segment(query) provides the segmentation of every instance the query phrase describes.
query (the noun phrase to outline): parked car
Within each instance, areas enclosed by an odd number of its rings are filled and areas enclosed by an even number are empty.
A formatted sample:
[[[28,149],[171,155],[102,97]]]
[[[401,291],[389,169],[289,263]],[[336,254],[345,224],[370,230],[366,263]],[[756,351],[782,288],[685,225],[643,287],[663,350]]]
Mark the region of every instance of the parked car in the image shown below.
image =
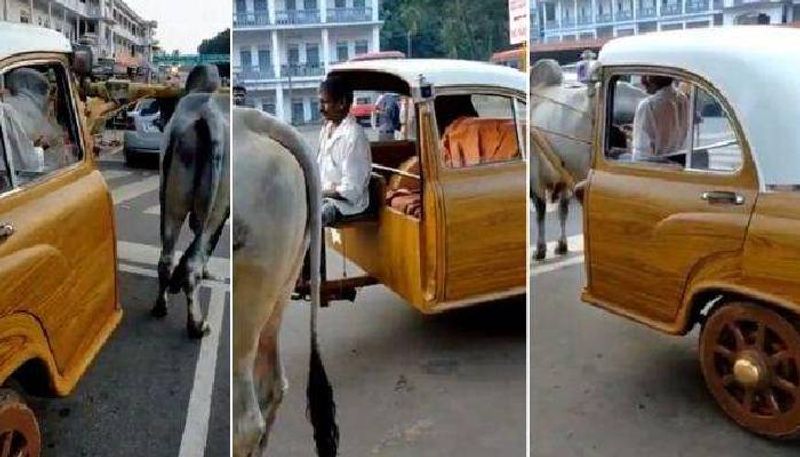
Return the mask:
[[[800,30],[763,27],[718,28],[655,33],[611,41],[602,49],[593,75],[598,89],[592,167],[588,179],[577,187],[583,192],[587,282],[582,300],[669,334],[684,335],[700,325],[699,364],[709,390],[723,411],[744,429],[772,438],[800,437],[800,165],[800,86],[795,69],[800,68]],[[613,127],[616,83],[645,75],[663,82],[673,79],[674,97],[689,100],[687,143],[675,152],[641,160],[631,155],[631,144],[612,146],[609,133]],[[665,366],[660,376],[674,376]]]
[[[123,152],[126,164],[136,164],[138,160],[148,156],[153,157],[159,154],[163,137],[163,133],[159,125],[161,115],[159,103],[156,99],[147,98],[137,101],[132,110],[127,113],[127,121],[124,136]]]

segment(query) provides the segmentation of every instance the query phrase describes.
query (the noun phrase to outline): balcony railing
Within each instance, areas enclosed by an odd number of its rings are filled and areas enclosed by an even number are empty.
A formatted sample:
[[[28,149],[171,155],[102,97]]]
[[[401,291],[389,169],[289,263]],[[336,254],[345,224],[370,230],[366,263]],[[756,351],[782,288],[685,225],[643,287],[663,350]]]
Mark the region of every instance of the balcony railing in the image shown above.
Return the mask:
[[[657,13],[656,7],[652,4],[648,4],[644,5],[640,4],[640,7],[637,14],[639,18],[646,18],[655,17]]]
[[[365,22],[372,20],[372,7],[359,7],[357,8],[327,8],[327,21],[334,23]]]
[[[631,11],[626,10],[624,11],[617,11],[616,16],[616,20],[619,21],[632,20],[633,18],[633,12]]]
[[[283,25],[308,24],[320,23],[320,10],[315,9],[311,10],[286,10],[276,11],[276,24]]]
[[[315,77],[324,75],[324,69],[321,63],[317,64],[297,64],[283,65],[281,68],[281,77]]]
[[[98,18],[102,17],[101,13],[101,9],[99,5],[93,5],[87,4],[86,7],[86,13],[88,17],[93,18]]]
[[[574,20],[571,18],[563,18],[561,22],[561,27],[564,28],[573,27],[575,24]]]
[[[262,12],[245,12],[235,13],[233,17],[234,27],[248,27],[265,25],[269,25],[269,16],[268,12],[264,11]]]
[[[708,11],[709,7],[709,0],[690,0],[686,2],[686,12],[688,13],[699,12],[703,12]]]
[[[682,13],[680,4],[662,4],[661,13],[662,16],[669,15],[677,15]]]
[[[557,21],[553,20],[549,20],[545,22],[545,29],[554,29],[559,27],[559,25]]]
[[[243,80],[266,80],[275,79],[274,69],[270,66],[258,66],[249,68],[233,67],[235,79],[242,81]]]
[[[585,17],[579,16],[577,19],[577,24],[581,25],[584,24],[590,24],[593,22],[593,18],[591,16],[587,16]]]
[[[612,22],[613,18],[612,14],[610,13],[605,13],[601,14],[597,14],[597,23],[601,23]]]

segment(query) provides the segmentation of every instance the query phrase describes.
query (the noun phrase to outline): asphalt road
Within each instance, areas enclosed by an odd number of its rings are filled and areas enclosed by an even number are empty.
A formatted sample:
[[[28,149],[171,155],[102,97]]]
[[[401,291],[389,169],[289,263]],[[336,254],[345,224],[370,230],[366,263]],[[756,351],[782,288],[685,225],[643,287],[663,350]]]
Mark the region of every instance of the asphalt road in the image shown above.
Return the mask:
[[[341,456],[471,457],[514,457],[526,455],[526,312],[524,300],[501,302],[436,316],[423,316],[383,286],[373,286],[360,291],[355,303],[337,302],[320,312],[319,323],[323,359],[334,389],[341,435]],[[310,426],[305,419],[305,388],[309,352],[307,303],[292,302],[285,316],[280,336],[282,356],[290,386],[273,430],[268,451],[270,456],[311,456],[313,443]],[[318,129],[310,127],[301,129],[310,143],[316,144]],[[330,253],[329,268],[335,271],[341,268],[342,260]],[[354,275],[354,267],[351,263],[347,273]]]
[[[118,246],[120,300],[125,313],[122,322],[71,395],[60,399],[32,399],[43,434],[43,456],[49,457],[97,456],[166,457],[229,456],[229,282],[205,282],[200,293],[203,309],[207,312],[211,301],[212,334],[201,342],[189,340],[185,334],[186,309],[182,295],[172,296],[170,315],[163,321],[151,319],[148,313],[155,299],[157,290],[156,267],[159,247],[158,184],[157,163],[150,169],[133,169],[124,166],[121,153],[102,157],[100,167],[115,197]],[[229,236],[226,229],[212,260],[212,269],[227,278]],[[184,230],[180,250],[188,246],[188,232]]]
[[[697,358],[697,331],[684,338],[668,336],[582,303],[579,296],[585,281],[580,239],[582,229],[580,207],[573,204],[568,225],[572,251],[566,258],[554,258],[552,244],[545,262],[532,264],[531,430],[533,455],[539,457],[633,457],[722,456],[731,457],[760,455],[773,457],[796,456],[800,453],[800,443],[775,443],[753,436],[737,427],[724,416],[705,387]],[[556,211],[548,214],[547,241],[555,241],[559,235]],[[535,241],[535,222],[531,227],[531,239]]]

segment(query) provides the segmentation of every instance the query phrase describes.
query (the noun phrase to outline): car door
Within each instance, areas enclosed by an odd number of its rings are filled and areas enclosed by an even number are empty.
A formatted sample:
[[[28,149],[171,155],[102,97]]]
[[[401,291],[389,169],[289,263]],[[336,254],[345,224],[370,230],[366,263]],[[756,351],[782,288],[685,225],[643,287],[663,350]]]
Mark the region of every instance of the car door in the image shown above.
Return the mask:
[[[698,78],[662,69],[637,70],[607,69],[606,83],[601,95],[593,162],[584,209],[584,226],[587,255],[588,284],[585,299],[655,325],[668,324],[675,320],[688,278],[707,260],[741,252],[757,192],[757,178],[747,145],[731,109],[719,93]],[[673,81],[666,92],[646,96],[648,110],[663,117],[648,125],[662,126],[682,116],[675,107],[685,106],[687,122],[683,128],[678,121],[670,131],[683,142],[681,146],[669,148],[661,130],[651,132],[653,137],[662,135],[661,140],[648,142],[658,156],[650,157],[633,150],[633,144],[641,144],[647,129],[636,130],[637,122],[635,117],[633,135],[628,125],[620,125],[616,111],[631,103],[616,95],[631,92],[618,90],[618,85],[638,80],[645,74],[672,77]],[[674,97],[669,103],[652,101],[657,97]],[[667,105],[673,106],[673,112],[661,108]],[[644,109],[637,109],[635,116],[641,116]],[[679,99],[685,100],[684,105],[673,101]]]
[[[436,119],[439,132],[439,169],[437,175],[444,218],[443,242],[444,259],[443,298],[447,303],[480,298],[489,294],[503,295],[510,292],[524,290],[526,270],[526,167],[523,152],[525,142],[521,123],[526,119],[524,98],[521,94],[483,89],[466,89],[451,90],[438,88],[435,101]]]
[[[57,57],[43,59],[40,55],[32,62],[18,61],[5,66],[0,65],[5,91],[0,104],[0,134],[2,138],[2,189],[0,195],[0,319],[14,313],[26,313],[36,317],[48,338],[57,364],[62,371],[81,364],[83,357],[95,344],[96,339],[119,315],[116,299],[116,273],[113,217],[109,194],[104,181],[85,152],[66,62]],[[24,93],[25,82],[20,83],[20,77],[37,79],[46,83],[47,93]],[[25,100],[46,96],[48,109],[43,111]],[[15,83],[24,89],[14,89]]]

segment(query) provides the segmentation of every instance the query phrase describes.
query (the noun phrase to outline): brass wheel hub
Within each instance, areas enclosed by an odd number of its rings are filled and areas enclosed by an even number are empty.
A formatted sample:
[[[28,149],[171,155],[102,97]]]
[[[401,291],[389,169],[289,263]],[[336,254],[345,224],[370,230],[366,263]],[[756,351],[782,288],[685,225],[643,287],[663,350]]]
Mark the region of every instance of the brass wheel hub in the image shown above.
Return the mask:
[[[768,382],[770,377],[770,371],[768,366],[764,359],[760,354],[751,351],[747,351],[737,356],[733,366],[733,374],[735,379],[742,387],[746,388],[753,389],[765,386]]]

